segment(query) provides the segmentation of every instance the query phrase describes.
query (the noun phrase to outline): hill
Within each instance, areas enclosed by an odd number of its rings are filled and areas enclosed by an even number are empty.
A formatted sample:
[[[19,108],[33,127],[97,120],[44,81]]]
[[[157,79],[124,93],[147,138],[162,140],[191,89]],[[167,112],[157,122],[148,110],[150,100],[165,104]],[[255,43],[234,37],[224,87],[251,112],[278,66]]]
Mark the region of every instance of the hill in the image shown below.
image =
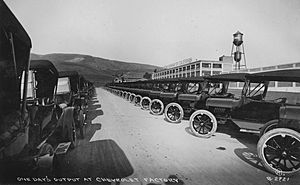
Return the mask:
[[[160,67],[150,65],[135,63],[131,63],[95,57],[89,55],[75,54],[66,54],[56,53],[52,54],[40,55],[32,53],[31,56],[31,60],[37,60],[41,59],[48,60],[52,61],[58,70],[59,71],[69,70],[73,70],[77,71],[91,81],[101,85],[105,83],[110,82],[114,79],[115,75],[125,74],[123,76],[129,77],[142,78],[146,72],[151,73],[156,69],[160,69]]]

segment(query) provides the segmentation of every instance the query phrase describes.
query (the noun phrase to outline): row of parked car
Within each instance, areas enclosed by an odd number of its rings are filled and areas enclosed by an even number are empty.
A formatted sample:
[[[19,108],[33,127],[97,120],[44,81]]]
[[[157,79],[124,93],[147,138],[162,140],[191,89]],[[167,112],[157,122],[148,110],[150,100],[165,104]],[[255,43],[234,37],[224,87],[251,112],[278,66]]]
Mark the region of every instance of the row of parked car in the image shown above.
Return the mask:
[[[31,40],[25,30],[4,2],[0,0],[0,80],[0,159],[1,173],[3,169],[9,170],[10,165],[15,164],[22,166],[26,164],[32,165],[42,155],[49,154],[53,155],[56,146],[60,143],[64,142],[69,143],[69,147],[75,147],[77,135],[84,137],[84,125],[87,118],[87,110],[88,100],[94,95],[94,88],[93,84],[75,71],[58,71],[50,61],[44,60],[34,60],[30,61]],[[36,167],[26,168],[28,172]]]
[[[167,121],[174,123],[178,123],[184,118],[189,119],[190,128],[195,136],[208,138],[216,132],[218,124],[232,124],[237,125],[241,132],[257,133],[260,138],[257,147],[258,155],[266,169],[273,173],[285,175],[290,175],[294,174],[300,170],[300,113],[299,94],[293,93],[273,92],[272,89],[275,83],[300,83],[300,69],[290,69],[288,70],[268,71],[254,74],[240,73],[221,74],[212,76],[177,79],[168,79],[115,83],[107,84],[107,89],[113,93],[125,98],[145,110],[150,110],[151,114],[157,115],[164,114]]]

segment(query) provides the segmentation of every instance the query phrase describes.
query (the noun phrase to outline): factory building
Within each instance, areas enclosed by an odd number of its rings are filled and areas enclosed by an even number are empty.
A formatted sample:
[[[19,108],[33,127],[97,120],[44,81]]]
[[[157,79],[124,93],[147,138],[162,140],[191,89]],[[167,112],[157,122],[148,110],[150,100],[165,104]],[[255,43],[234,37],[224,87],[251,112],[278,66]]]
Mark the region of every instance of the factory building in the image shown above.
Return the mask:
[[[221,56],[218,61],[208,60],[200,60],[192,61],[192,59],[191,58],[180,61],[170,65],[166,66],[162,69],[153,73],[152,75],[152,79],[176,78],[184,78],[201,76],[214,75],[223,73],[227,73],[233,70],[233,58],[230,56]]]
[[[239,72],[252,73],[256,73],[260,72],[278,70],[292,69],[296,68],[299,69],[300,67],[300,62],[296,63],[290,63],[278,65],[269,66],[253,68],[246,69],[242,69],[238,71],[231,71],[234,72]],[[269,87],[270,90],[273,91],[279,91],[296,92],[300,92],[300,83],[292,82],[281,82],[273,81],[275,82],[270,82]],[[238,83],[237,83],[236,87],[240,87],[243,85]],[[234,86],[233,84],[232,87]]]
[[[296,63],[290,63],[286,64],[269,66],[253,68],[243,69],[236,71],[234,68],[234,62],[232,57],[228,56],[221,56],[218,61],[208,60],[200,60],[192,61],[191,59],[187,59],[170,65],[166,66],[162,69],[153,73],[152,75],[152,79],[178,78],[183,78],[212,75],[224,73],[232,73],[239,72],[254,73],[273,70],[280,70],[287,69],[300,68],[300,62]],[[272,91],[279,91],[296,92],[300,92],[300,83],[292,82],[271,82],[269,85],[269,89]],[[239,82],[229,84],[231,88],[239,88],[239,89],[243,87],[243,83]]]

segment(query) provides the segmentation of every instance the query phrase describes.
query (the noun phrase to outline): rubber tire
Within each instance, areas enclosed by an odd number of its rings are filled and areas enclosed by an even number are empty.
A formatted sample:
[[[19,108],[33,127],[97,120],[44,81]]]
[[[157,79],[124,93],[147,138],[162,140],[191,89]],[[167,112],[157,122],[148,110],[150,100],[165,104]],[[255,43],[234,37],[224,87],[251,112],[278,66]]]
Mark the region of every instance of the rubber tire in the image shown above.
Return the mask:
[[[300,142],[300,133],[294,130],[286,128],[276,128],[267,132],[260,138],[258,143],[257,146],[257,151],[259,158],[260,158],[263,165],[268,171],[274,174],[278,175],[279,170],[276,169],[269,165],[264,156],[263,151],[264,146],[267,141],[274,136],[281,134],[286,134],[291,136],[295,138]],[[280,171],[280,175],[283,176],[291,176],[298,172],[299,172],[300,168],[295,171],[291,172],[286,172]]]
[[[139,106],[142,99],[142,96],[140,95],[136,95],[134,100],[134,104],[138,106]],[[138,102],[136,102],[137,97],[138,98],[140,98],[140,101]]]
[[[128,92],[125,98],[128,102],[129,101],[129,97],[130,97],[132,93]]]
[[[264,126],[260,128],[259,138],[260,137],[261,137],[267,132],[273,129],[278,128],[279,120],[272,120],[270,121],[265,124],[264,125]]]
[[[162,101],[158,99],[153,99],[150,104],[149,107],[149,111],[150,109],[151,114],[156,115],[161,115],[163,113],[164,109],[164,105]],[[151,110],[152,105],[154,102],[158,102],[161,106],[161,110],[157,113],[153,112],[152,108]]]
[[[183,118],[184,114],[183,108],[177,103],[169,103],[166,107],[164,111],[164,115],[168,122],[175,123],[180,123]],[[175,106],[179,109],[180,113],[180,118],[179,116],[178,120],[171,120],[168,116],[167,114],[168,110],[171,106]]]
[[[129,96],[129,101],[131,104],[134,100],[136,95],[133,93]],[[133,97],[131,100],[132,95]]]
[[[189,122],[190,128],[194,135],[198,137],[207,138],[211,137],[216,131],[217,129],[217,120],[215,116],[210,112],[206,110],[198,110],[194,112],[191,116],[189,120]],[[204,114],[208,116],[213,122],[212,121],[212,125],[213,123],[211,131],[206,134],[201,134],[197,132],[194,128],[194,127],[193,123],[194,119],[198,114],[202,114],[202,115]]]
[[[143,110],[149,110],[150,105],[151,103],[151,99],[148,97],[143,97],[141,100],[140,105]],[[148,108],[145,108],[142,103],[144,100],[148,100],[149,102]]]

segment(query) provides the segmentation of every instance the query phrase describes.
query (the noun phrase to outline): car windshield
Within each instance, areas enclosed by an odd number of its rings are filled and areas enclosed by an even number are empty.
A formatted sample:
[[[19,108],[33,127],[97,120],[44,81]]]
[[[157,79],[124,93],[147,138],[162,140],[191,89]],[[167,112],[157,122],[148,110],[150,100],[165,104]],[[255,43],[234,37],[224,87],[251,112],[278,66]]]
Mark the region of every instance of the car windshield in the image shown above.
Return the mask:
[[[59,94],[63,93],[67,93],[70,92],[70,82],[68,77],[63,77],[65,78],[59,78],[58,80],[57,93]]]
[[[35,85],[33,79],[34,78],[33,75],[34,75],[33,71],[30,70],[28,74],[27,92],[27,98],[35,98],[34,95],[34,89]],[[25,72],[23,72],[22,76],[21,85],[22,83],[21,88],[21,98],[23,97],[24,81]]]
[[[229,93],[233,94],[235,98],[240,98],[242,95],[242,91],[245,84],[245,82],[229,82],[229,86],[227,92],[228,93]]]
[[[197,93],[199,89],[199,83],[188,83],[187,88],[187,93]]]
[[[255,96],[260,95],[262,94],[265,88],[265,87],[264,83],[250,83],[249,89],[248,89],[247,93],[247,97],[251,97]]]
[[[208,83],[206,87],[207,89],[208,87],[208,94],[221,94],[223,85],[222,83]]]

